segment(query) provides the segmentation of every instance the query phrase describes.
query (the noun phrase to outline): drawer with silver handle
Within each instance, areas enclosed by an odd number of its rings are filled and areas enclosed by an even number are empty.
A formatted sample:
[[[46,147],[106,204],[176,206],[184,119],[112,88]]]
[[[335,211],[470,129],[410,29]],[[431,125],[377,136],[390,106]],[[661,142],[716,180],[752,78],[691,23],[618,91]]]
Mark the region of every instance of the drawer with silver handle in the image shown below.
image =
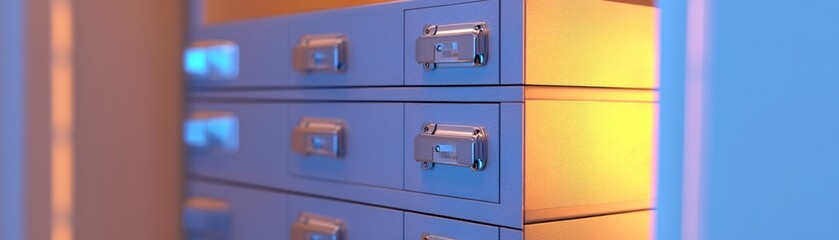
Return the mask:
[[[288,170],[292,176],[328,180],[352,184],[357,184],[398,189],[402,189],[402,169],[403,103],[294,103],[289,105],[289,121],[287,125],[291,132],[288,145],[293,150],[289,152]]]
[[[285,44],[288,40],[287,33],[287,20],[275,18],[204,26],[191,31],[190,41],[183,53],[183,68],[189,85],[196,87],[258,87],[262,86],[271,87],[286,86],[288,82],[286,77],[291,68],[291,62],[288,58],[290,51]]]
[[[403,239],[430,240],[468,240],[472,239],[491,240],[499,240],[499,228],[490,226],[431,216],[406,212],[404,220],[405,224],[404,235]]]
[[[286,127],[287,115],[287,105],[275,103],[196,103],[189,106],[189,112],[185,117],[183,129],[183,139],[188,151],[188,163],[187,168],[189,173],[201,176],[267,186],[280,187],[283,175],[277,174],[285,171],[286,167],[285,162],[289,139],[284,137],[288,131]]]
[[[405,77],[405,85],[487,85],[500,84],[499,68],[499,48],[500,34],[499,2],[491,0],[428,8],[417,9],[405,11],[405,24],[404,35],[405,57],[404,61]]]
[[[239,239],[285,239],[288,235],[287,220],[287,194],[263,191],[225,185],[200,182],[188,182],[187,187],[187,195],[183,208],[183,225],[185,229],[186,239],[218,240]]]
[[[294,69],[287,74],[291,86],[390,86],[403,84],[402,73],[402,40],[396,36],[400,36],[402,32],[402,9],[397,5],[385,4],[380,6],[325,12],[319,12],[296,16],[289,20],[289,43],[285,46],[293,52],[289,59]]]
[[[395,210],[375,207],[359,204],[292,195],[289,199],[287,220],[290,224],[290,240],[297,240],[325,239],[334,240],[361,239],[375,240],[379,239],[383,240],[400,239],[403,233],[402,228],[403,212]]]
[[[405,143],[404,172],[405,190],[491,202],[499,202],[499,161],[499,128],[499,104],[410,103],[405,104]]]

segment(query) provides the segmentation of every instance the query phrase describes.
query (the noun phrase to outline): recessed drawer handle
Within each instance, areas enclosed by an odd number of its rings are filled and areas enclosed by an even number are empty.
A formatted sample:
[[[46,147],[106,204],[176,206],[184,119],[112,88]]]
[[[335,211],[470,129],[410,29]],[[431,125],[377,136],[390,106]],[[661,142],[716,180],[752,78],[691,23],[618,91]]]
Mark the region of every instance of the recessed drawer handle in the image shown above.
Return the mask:
[[[231,229],[232,221],[229,203],[223,201],[214,199],[199,197],[194,197],[187,200],[184,208],[183,225],[185,229],[186,239],[213,239],[222,240],[231,239]]]
[[[414,157],[416,161],[420,163],[423,169],[429,169],[433,168],[435,164],[441,164],[468,167],[475,171],[480,171],[485,168],[487,161],[487,131],[482,127],[448,125],[429,123],[425,123],[414,140]]]
[[[438,67],[473,67],[484,66],[487,64],[488,50],[488,31],[487,24],[483,22],[475,22],[471,23],[466,23],[442,25],[428,25],[424,26],[421,36],[416,39],[416,61],[420,64],[427,70],[432,70]]]
[[[421,234],[420,240],[455,240],[455,239],[438,236],[436,236],[426,232],[425,232]]]
[[[201,150],[207,150],[215,148],[221,149],[227,152],[234,152],[238,150],[239,140],[239,122],[238,118],[234,113],[217,111],[202,111],[191,114],[184,124],[183,134],[184,142],[191,148]]]
[[[292,136],[292,148],[295,152],[308,155],[320,155],[329,156],[334,158],[338,158],[342,157],[344,153],[343,146],[345,127],[344,122],[340,120],[312,118],[304,117],[293,131]]]
[[[333,218],[307,213],[301,213],[295,223],[293,224],[291,234],[291,240],[311,240],[315,239],[332,240],[338,240],[342,239],[343,223],[341,220]]]
[[[319,72],[345,72],[347,67],[346,60],[346,51],[347,37],[341,34],[323,34],[321,35],[304,35],[297,46],[293,49],[293,65],[294,69],[302,73]]]

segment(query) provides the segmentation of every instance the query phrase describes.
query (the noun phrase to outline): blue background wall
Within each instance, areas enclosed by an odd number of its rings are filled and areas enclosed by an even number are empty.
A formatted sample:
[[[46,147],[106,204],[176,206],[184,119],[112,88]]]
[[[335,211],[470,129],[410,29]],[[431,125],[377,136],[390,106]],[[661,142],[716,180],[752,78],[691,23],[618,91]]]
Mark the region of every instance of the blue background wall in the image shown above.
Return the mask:
[[[700,239],[830,239],[839,237],[839,158],[839,1],[825,0],[785,1],[781,0],[725,1],[706,0],[706,40],[703,105],[702,146],[699,216]],[[658,231],[659,239],[678,239],[680,235],[677,223],[680,219],[681,183],[680,145],[684,144],[683,131],[679,130],[684,103],[684,64],[685,20],[686,3],[682,1],[659,1],[662,8],[662,103]]]

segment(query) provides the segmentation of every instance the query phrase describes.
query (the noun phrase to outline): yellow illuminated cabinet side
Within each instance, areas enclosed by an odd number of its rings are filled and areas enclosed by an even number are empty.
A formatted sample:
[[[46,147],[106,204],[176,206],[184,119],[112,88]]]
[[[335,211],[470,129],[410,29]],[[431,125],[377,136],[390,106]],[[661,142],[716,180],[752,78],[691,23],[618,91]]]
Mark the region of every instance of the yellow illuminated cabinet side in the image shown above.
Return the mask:
[[[524,76],[525,80],[524,127],[524,234],[526,239],[647,239],[651,238],[652,218],[657,106],[656,47],[656,25],[657,11],[651,0],[525,0],[524,5]]]

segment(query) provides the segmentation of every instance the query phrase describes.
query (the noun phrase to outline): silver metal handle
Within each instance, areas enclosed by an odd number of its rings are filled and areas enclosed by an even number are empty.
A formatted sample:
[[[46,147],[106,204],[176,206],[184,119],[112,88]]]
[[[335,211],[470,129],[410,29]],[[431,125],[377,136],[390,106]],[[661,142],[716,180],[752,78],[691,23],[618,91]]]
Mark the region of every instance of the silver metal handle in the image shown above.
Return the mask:
[[[414,139],[414,157],[416,161],[420,162],[422,169],[430,169],[434,167],[434,164],[441,164],[468,167],[475,171],[479,171],[485,168],[487,161],[487,144],[488,138],[486,130],[481,127],[448,125],[429,123],[424,123],[420,132]]]
[[[321,35],[304,35],[297,46],[293,49],[293,67],[298,71],[305,73],[320,71],[331,72],[343,72],[347,69],[346,58],[346,48],[347,40],[345,36],[341,34],[325,34]]]
[[[474,22],[472,23],[466,23],[443,25],[425,25],[421,36],[416,39],[416,59],[417,63],[422,64],[426,70],[432,70],[439,67],[469,67],[486,66],[488,55],[488,38],[489,32],[486,23],[482,22]]]
[[[239,47],[234,41],[226,40],[209,40],[207,41],[199,41],[191,43],[189,47],[184,51],[183,58],[183,67],[189,79],[197,81],[232,81],[237,79],[239,74]]]
[[[184,210],[183,223],[185,231],[186,239],[191,240],[195,240],[199,239],[206,240],[224,240],[231,239],[231,224],[232,219],[229,204],[223,201],[214,199],[196,197],[188,199]]]
[[[291,240],[311,240],[315,239],[330,240],[339,240],[343,238],[343,220],[307,213],[301,213],[299,216],[297,221],[293,224],[291,232]]]
[[[206,150],[218,148],[228,152],[234,152],[238,150],[239,140],[239,122],[238,118],[234,113],[217,111],[199,111],[191,114],[184,124],[183,134],[184,142],[191,148],[197,150]]]
[[[344,152],[343,146],[345,127],[344,121],[332,119],[303,118],[298,125],[293,131],[292,136],[292,147],[293,151],[303,154],[309,155],[311,154],[329,156],[335,158],[341,158]]]
[[[455,240],[455,239],[438,236],[436,236],[426,232],[423,232],[420,238],[420,240]]]

